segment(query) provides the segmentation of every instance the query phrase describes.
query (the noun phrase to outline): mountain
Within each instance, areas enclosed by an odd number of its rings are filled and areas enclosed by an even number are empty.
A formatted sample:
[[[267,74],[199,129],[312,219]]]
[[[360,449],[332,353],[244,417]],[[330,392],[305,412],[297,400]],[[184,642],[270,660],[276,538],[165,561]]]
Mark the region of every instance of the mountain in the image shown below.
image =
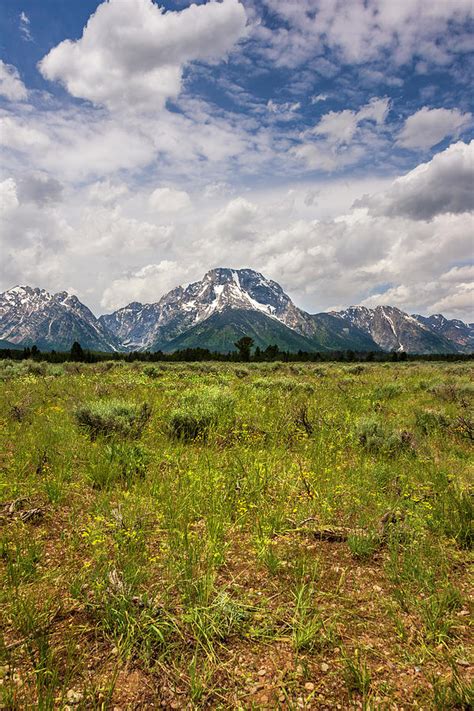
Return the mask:
[[[127,348],[155,348],[172,340],[216,313],[231,309],[259,312],[301,333],[312,328],[311,318],[295,306],[277,283],[266,279],[260,274],[249,269],[237,270],[219,268],[208,271],[201,281],[192,283],[184,288],[180,286],[167,293],[157,303],[141,305],[135,302],[111,314],[100,317],[101,322],[118,337]]]
[[[380,306],[372,309],[362,306],[354,306],[339,312],[309,314],[296,306],[279,284],[250,269],[217,268],[207,272],[201,280],[172,290],[155,303],[144,304],[133,302],[114,312],[97,318],[78,298],[64,291],[52,294],[42,289],[20,285],[0,294],[0,344],[4,347],[19,347],[36,345],[42,350],[69,350],[74,340],[80,341],[82,348],[101,351],[160,350],[168,352],[179,349],[199,347],[224,352],[234,349],[234,343],[243,335],[252,336],[255,345],[262,349],[275,344],[282,350],[310,352],[340,350],[369,351],[405,351],[415,353],[461,353],[474,351],[474,327],[457,320],[448,320],[439,314],[427,317],[408,314],[394,307]]]
[[[437,314],[426,317],[414,314],[413,317],[439,335],[447,339],[452,343],[456,344],[458,351],[468,353],[474,351],[474,324],[467,324],[457,319],[448,320],[441,314]]]
[[[3,340],[5,339],[0,339],[0,349],[13,349],[15,350],[20,349],[23,347],[9,341]]]
[[[368,335],[385,351],[403,351],[415,353],[444,353],[457,352],[458,348],[456,344],[427,324],[395,307],[387,306],[378,306],[373,309],[362,306],[354,306],[336,314],[353,326],[355,326]]]
[[[206,273],[201,281],[195,282],[185,287],[177,287],[161,298],[157,303],[144,305],[134,302],[112,314],[100,317],[100,321],[116,336],[127,349],[171,350],[196,345],[213,350],[220,343],[219,350],[230,350],[236,338],[231,333],[243,334],[241,330],[244,320],[256,344],[265,347],[270,344],[278,344],[282,349],[311,351],[356,348],[367,350],[378,350],[377,344],[366,334],[355,327],[327,314],[311,315],[296,307],[279,284],[250,269],[235,270],[218,267]],[[213,325],[218,323],[221,329],[226,326],[225,337],[212,332]],[[260,328],[260,338],[257,332]]]
[[[315,350],[344,350],[367,351],[378,351],[382,350],[370,335],[355,325],[349,323],[344,319],[338,315],[333,313],[318,313],[311,316],[315,329],[310,339],[314,346]]]
[[[282,350],[299,351],[310,351],[315,350],[310,341],[295,331],[289,328],[277,320],[269,317],[259,311],[227,308],[221,311],[217,311],[207,318],[170,341],[158,345],[162,351],[169,352],[180,349],[200,347],[219,352],[228,352],[235,349],[234,343],[243,336],[249,336],[253,339],[255,347],[260,347],[263,351],[269,344],[276,345]]]
[[[69,350],[74,341],[79,341],[83,348],[106,351],[118,350],[119,345],[116,339],[100,322],[87,307],[82,304],[77,297],[64,292],[52,294],[43,289],[26,286],[17,286],[0,294],[0,338],[16,345],[25,346],[35,345],[44,350]]]

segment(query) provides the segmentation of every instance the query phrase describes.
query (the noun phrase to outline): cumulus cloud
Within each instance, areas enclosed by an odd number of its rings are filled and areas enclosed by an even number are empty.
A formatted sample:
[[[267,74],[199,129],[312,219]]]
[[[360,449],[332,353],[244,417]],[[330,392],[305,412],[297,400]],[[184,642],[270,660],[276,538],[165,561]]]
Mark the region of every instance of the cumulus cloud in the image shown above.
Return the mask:
[[[12,177],[0,182],[0,213],[5,213],[18,206],[19,203],[17,194],[16,184]]]
[[[0,96],[3,96],[11,101],[22,101],[26,99],[28,94],[27,90],[21,79],[18,71],[15,67],[0,60]]]
[[[359,111],[345,110],[338,112],[331,111],[323,116],[318,124],[313,130],[313,134],[327,136],[330,141],[337,144],[344,143],[350,143],[357,129],[362,122],[368,120],[380,125],[384,123],[388,114],[390,102],[388,98],[378,98],[374,97],[364,106]]]
[[[161,107],[170,98],[176,98],[180,91],[183,67],[193,60],[211,61],[224,57],[244,34],[246,21],[245,11],[239,0],[226,0],[191,6],[179,12],[166,12],[150,0],[110,0],[101,4],[90,18],[79,41],[65,40],[51,50],[39,63],[39,69],[46,79],[61,82],[71,95],[113,108]]]
[[[329,171],[333,171],[358,162],[372,143],[378,132],[385,122],[390,108],[390,102],[388,98],[380,98],[374,97],[357,111],[348,109],[338,112],[331,111],[324,115],[313,129],[303,132],[301,136],[301,142],[292,149],[292,154],[310,169]]]
[[[163,260],[156,264],[149,264],[138,270],[125,275],[113,281],[109,287],[105,290],[101,300],[101,306],[107,311],[114,310],[134,301],[138,301],[142,303],[152,303],[158,301],[163,294],[180,284],[189,275],[189,269],[175,261]]]
[[[129,192],[127,185],[121,182],[114,182],[108,179],[95,182],[90,185],[88,189],[88,197],[95,203],[100,203],[106,205],[111,205],[116,203],[127,196]]]
[[[472,121],[472,114],[468,112],[464,113],[456,109],[435,108],[431,109],[426,106],[407,118],[396,142],[404,148],[415,149],[426,149],[436,145],[447,137],[457,137]]]
[[[291,3],[287,0],[265,0],[265,4],[285,22],[285,28],[272,31],[266,27],[258,27],[256,31],[261,43],[265,43],[265,55],[280,65],[295,67],[328,50],[342,63],[357,65],[381,60],[397,68],[408,63],[416,57],[434,65],[447,65],[457,53],[470,51],[461,25],[474,16],[474,10],[471,0],[437,0],[428,3],[424,0],[404,0],[400,2],[384,0],[300,0]]]
[[[178,190],[167,187],[154,189],[149,198],[149,206],[151,210],[157,213],[173,213],[185,210],[191,206],[191,201],[187,191]]]
[[[19,180],[18,185],[18,194],[21,202],[34,202],[39,205],[44,205],[58,202],[61,198],[63,190],[63,185],[57,180],[51,176],[41,173],[24,174]]]
[[[372,215],[404,216],[416,220],[429,220],[441,213],[459,213],[474,211],[474,140],[469,143],[459,142],[450,146],[445,150],[435,155],[431,161],[420,165],[405,175],[396,179],[386,192],[357,201],[356,207],[367,206]]]
[[[8,148],[15,150],[26,151],[37,148],[43,149],[50,143],[49,138],[46,133],[31,126],[26,122],[21,121],[14,117],[6,116],[0,119],[0,144]]]
[[[238,242],[246,241],[255,237],[255,221],[258,215],[258,209],[256,205],[242,197],[239,197],[231,201],[214,215],[208,223],[204,232],[212,239],[221,240],[226,243],[237,241]]]

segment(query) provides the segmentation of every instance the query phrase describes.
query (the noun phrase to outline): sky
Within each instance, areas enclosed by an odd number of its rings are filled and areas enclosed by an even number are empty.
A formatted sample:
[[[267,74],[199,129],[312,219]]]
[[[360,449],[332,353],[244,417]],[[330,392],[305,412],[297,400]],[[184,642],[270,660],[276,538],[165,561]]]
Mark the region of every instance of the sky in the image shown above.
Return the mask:
[[[150,0],[0,0],[0,291],[21,284],[74,293],[97,314],[112,311],[132,301],[154,302],[173,287],[200,279],[211,267],[252,268],[279,282],[297,305],[313,313],[355,305],[391,304],[411,313],[441,313],[473,322],[474,230],[474,2],[467,0],[243,0],[154,2]]]

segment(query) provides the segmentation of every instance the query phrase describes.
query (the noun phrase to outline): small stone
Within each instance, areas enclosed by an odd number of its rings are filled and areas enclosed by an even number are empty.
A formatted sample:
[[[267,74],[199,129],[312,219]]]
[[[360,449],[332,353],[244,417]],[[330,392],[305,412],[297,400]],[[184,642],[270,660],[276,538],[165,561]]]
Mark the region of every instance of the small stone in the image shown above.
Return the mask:
[[[321,671],[325,673],[329,670],[329,665],[327,663],[323,662],[322,664],[321,662]]]
[[[258,676],[265,676],[267,672],[265,668],[261,668],[258,672]]]
[[[71,689],[69,690],[68,690],[66,695],[67,701],[71,704],[79,704],[83,699],[83,694],[79,691],[73,690],[75,689]]]
[[[382,588],[378,585],[373,585],[373,589],[374,591],[379,593],[382,592]]]
[[[315,687],[314,683],[310,682],[306,682],[304,686],[305,690],[309,691],[313,691]]]

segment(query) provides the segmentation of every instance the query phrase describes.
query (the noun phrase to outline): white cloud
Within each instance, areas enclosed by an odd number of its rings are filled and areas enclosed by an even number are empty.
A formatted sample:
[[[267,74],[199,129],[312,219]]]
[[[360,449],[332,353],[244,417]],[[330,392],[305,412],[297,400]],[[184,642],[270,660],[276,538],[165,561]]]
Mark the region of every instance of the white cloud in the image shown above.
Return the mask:
[[[162,295],[178,285],[187,278],[189,270],[176,261],[163,260],[156,264],[149,264],[138,270],[115,280],[105,290],[101,300],[101,306],[107,311],[112,311],[134,301],[138,301],[142,303],[152,303],[158,301]]]
[[[90,18],[83,32],[82,38],[76,41],[65,40],[51,50],[39,63],[39,68],[44,77],[53,81],[60,81],[73,96],[89,100],[98,105],[126,109],[162,107],[168,98],[176,98],[180,92],[183,66],[194,60],[212,61],[224,57],[244,34],[246,19],[245,11],[239,0],[224,0],[220,3],[210,2],[203,5],[193,5],[179,12],[166,12],[150,0],[110,0],[101,4]]]
[[[351,142],[360,124],[366,120],[374,122],[378,125],[384,124],[389,111],[390,101],[386,98],[378,98],[374,97],[364,106],[359,111],[347,110],[336,112],[332,111],[324,115],[318,124],[313,130],[313,134],[327,136],[330,141],[335,144]]]
[[[458,213],[474,211],[474,140],[468,144],[459,142],[450,146],[445,150],[435,155],[431,161],[420,165],[405,175],[396,179],[385,193],[368,197],[357,202],[357,206],[367,206],[373,215],[402,216],[417,220],[428,220],[441,213]],[[470,228],[474,229],[474,223]]]
[[[128,194],[129,190],[126,184],[114,182],[109,179],[105,180],[101,180],[91,184],[88,189],[88,196],[93,202],[108,205],[112,205],[125,198]]]
[[[0,119],[0,144],[11,149],[23,151],[28,151],[35,148],[44,149],[49,143],[49,138],[45,133],[13,117],[6,116]]]
[[[469,112],[463,113],[456,109],[449,109],[441,108],[431,109],[425,106],[414,114],[408,117],[398,137],[397,143],[404,148],[419,149],[427,149],[437,144],[447,137],[458,137],[461,131],[472,123],[472,116]]]
[[[230,202],[224,207],[216,213],[208,223],[204,231],[206,238],[225,241],[225,243],[247,241],[255,236],[255,221],[258,215],[258,209],[256,205],[242,197],[238,197]]]
[[[133,300],[153,301],[181,282],[199,278],[212,266],[252,267],[281,283],[299,305],[313,312],[368,299],[391,303],[411,312],[432,313],[444,298],[445,315],[473,319],[465,300],[465,286],[472,276],[464,265],[472,253],[472,214],[435,214],[430,222],[405,215],[348,207],[359,194],[380,189],[377,181],[352,185],[341,180],[330,183],[297,185],[291,190],[252,192],[230,199],[212,197],[208,205],[203,196],[191,213],[180,211],[167,215],[167,225],[160,224],[163,215],[146,212],[150,189],[120,190],[120,183],[100,181],[92,191],[107,199],[90,201],[90,185],[68,193],[67,202],[22,202],[14,182],[0,183],[0,192],[9,208],[1,235],[1,286],[5,289],[18,280],[57,290],[71,284],[82,299],[96,311],[100,303],[108,311]],[[431,168],[419,172],[417,192],[422,193],[421,182],[431,185]],[[457,165],[462,146],[454,146],[451,157]],[[369,292],[382,291],[391,283],[393,290],[371,298]],[[317,204],[305,198],[317,190]],[[446,151],[439,158],[446,160]]]
[[[19,17],[19,27],[22,38],[26,41],[33,41],[33,38],[31,34],[30,25],[30,20],[27,14],[22,10]]]
[[[257,27],[255,33],[264,48],[261,53],[279,65],[295,67],[323,54],[326,47],[340,63],[358,65],[379,61],[394,68],[410,63],[415,56],[435,65],[447,65],[457,53],[470,51],[460,28],[463,22],[473,18],[474,10],[471,0],[432,0],[404,0],[400,2],[388,0],[300,0],[291,3],[287,0],[265,0],[266,5],[285,22],[285,28],[271,31],[268,27]]]
[[[158,213],[173,213],[185,210],[191,206],[191,201],[187,191],[178,190],[167,187],[154,189],[149,198],[149,206],[152,211]]]
[[[14,66],[7,64],[0,59],[0,96],[4,96],[11,101],[22,101],[26,99],[28,94],[27,90],[21,79],[17,69]]]
[[[0,182],[0,213],[5,213],[17,207],[19,203],[17,196],[16,184],[12,177]]]
[[[321,93],[320,94],[314,95],[311,99],[311,104],[316,104],[320,102],[326,101],[329,98],[327,94]]]
[[[300,137],[302,141],[292,148],[291,153],[309,169],[331,172],[356,163],[364,156],[368,147],[372,146],[385,122],[390,108],[390,99],[374,97],[357,111],[349,109],[338,112],[331,111],[323,115],[319,122],[313,129],[303,132]]]
[[[290,121],[296,119],[295,115],[301,107],[301,102],[286,102],[280,103],[270,100],[267,103],[268,112],[278,121]]]

